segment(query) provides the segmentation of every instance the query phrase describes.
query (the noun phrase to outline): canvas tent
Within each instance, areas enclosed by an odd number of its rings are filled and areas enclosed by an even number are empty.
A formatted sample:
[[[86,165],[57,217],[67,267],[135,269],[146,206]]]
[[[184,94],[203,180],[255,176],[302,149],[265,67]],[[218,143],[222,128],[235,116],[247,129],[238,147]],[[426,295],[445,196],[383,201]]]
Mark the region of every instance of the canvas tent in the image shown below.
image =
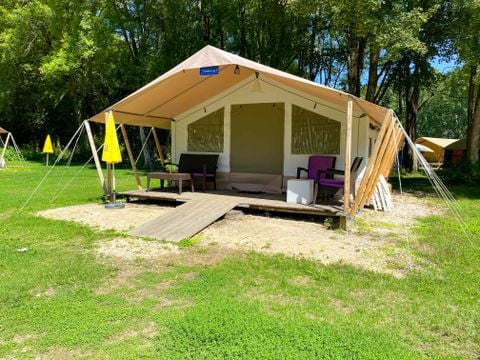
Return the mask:
[[[328,154],[337,156],[337,167],[346,169],[346,178],[349,178],[349,165],[355,156],[363,156],[364,176],[361,186],[362,195],[357,206],[361,206],[371,194],[371,188],[381,175],[388,176],[394,157],[394,147],[398,147],[402,136],[390,110],[342,92],[255,62],[210,46],[206,46],[188,59],[130,95],[104,110],[113,112],[117,123],[127,125],[146,126],[171,130],[172,152],[172,162],[178,161],[181,153],[219,153],[219,186],[268,191],[281,191],[287,179],[294,176],[298,166],[306,166],[309,156],[313,154]],[[104,123],[104,111],[92,117],[92,121]]]
[[[427,152],[423,154],[426,160],[430,163],[434,163],[443,164],[444,160],[445,151],[446,147],[455,142],[459,139],[436,138],[432,137],[420,137],[416,139],[416,144],[424,145],[434,151],[432,152]]]
[[[1,127],[0,128],[0,145],[2,149],[0,153],[0,169],[6,167],[6,163],[5,158],[6,151],[9,145],[12,144],[15,152],[17,156],[21,159],[21,156],[20,151],[11,132],[8,131]]]
[[[445,149],[445,162],[454,164],[466,159],[467,157],[467,140],[468,139],[464,138],[459,140],[448,145]],[[479,155],[480,153],[480,147],[479,150]]]

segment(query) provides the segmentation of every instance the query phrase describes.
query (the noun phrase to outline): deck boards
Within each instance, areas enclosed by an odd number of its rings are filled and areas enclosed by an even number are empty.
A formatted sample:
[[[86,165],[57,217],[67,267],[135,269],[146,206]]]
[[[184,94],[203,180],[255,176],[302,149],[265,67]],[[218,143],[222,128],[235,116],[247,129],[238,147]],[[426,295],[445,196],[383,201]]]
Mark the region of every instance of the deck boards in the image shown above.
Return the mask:
[[[220,197],[204,195],[193,200],[187,202],[136,228],[128,233],[134,236],[149,237],[157,239],[176,242],[193,236],[223,216],[238,205],[238,199],[230,197]]]
[[[131,198],[156,201],[188,202],[199,198],[208,197],[212,201],[219,201],[225,198],[235,198],[238,204],[236,207],[241,208],[247,208],[259,210],[310,215],[339,217],[344,216],[342,206],[334,205],[325,205],[321,204],[311,205],[294,204],[285,202],[284,195],[276,194],[239,194],[233,191],[223,190],[205,193],[201,192],[183,192],[181,195],[175,192],[165,191],[156,191],[132,190],[130,191],[122,192],[121,195]]]

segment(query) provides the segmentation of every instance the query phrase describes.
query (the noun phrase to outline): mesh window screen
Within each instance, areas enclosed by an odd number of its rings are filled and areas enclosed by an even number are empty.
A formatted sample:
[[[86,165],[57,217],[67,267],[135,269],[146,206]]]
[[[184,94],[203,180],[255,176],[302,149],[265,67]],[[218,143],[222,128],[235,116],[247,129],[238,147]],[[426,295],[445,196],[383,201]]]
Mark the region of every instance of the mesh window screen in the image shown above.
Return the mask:
[[[197,152],[223,152],[224,138],[224,109],[222,108],[188,125],[188,151]]]
[[[292,146],[291,150],[292,154],[340,154],[340,141],[341,123],[295,105],[292,105]]]

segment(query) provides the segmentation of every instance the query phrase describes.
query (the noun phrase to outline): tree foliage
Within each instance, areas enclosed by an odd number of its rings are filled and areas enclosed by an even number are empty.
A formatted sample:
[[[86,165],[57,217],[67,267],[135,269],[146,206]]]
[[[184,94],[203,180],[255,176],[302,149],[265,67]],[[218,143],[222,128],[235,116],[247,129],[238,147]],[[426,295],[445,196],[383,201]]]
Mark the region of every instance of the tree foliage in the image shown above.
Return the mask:
[[[393,107],[406,124],[411,136],[415,137],[419,117],[418,132],[423,135],[462,134],[467,130],[462,128],[468,109],[475,110],[473,104],[465,105],[468,97],[476,96],[478,89],[476,77],[473,95],[464,92],[470,79],[456,74],[446,79],[435,71],[431,64],[434,59],[459,57],[459,65],[477,69],[480,50],[479,0],[365,0],[300,0],[91,0],[85,1],[63,0],[3,0],[0,7],[0,120],[3,126],[14,131],[21,142],[38,142],[47,131],[65,141],[79,123],[172,67],[205,45],[210,44],[260,62],[330,86],[340,88],[370,101]],[[457,127],[444,128],[445,122],[439,120],[439,112],[459,120]],[[457,90],[450,79],[457,79],[460,85]]]

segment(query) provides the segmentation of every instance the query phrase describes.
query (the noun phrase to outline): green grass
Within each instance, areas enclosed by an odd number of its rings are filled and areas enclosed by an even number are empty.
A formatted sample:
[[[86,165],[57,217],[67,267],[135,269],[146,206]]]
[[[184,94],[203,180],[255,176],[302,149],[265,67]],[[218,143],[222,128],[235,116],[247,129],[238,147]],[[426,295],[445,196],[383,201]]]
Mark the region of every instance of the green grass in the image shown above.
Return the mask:
[[[480,356],[480,266],[479,257],[480,218],[480,193],[478,189],[456,188],[460,203],[468,215],[466,222],[472,235],[470,244],[454,220],[446,216],[432,216],[420,221],[411,240],[414,256],[429,265],[414,270],[401,279],[340,264],[326,266],[308,260],[248,253],[228,256],[219,261],[197,265],[187,260],[197,256],[209,257],[209,250],[198,251],[198,239],[182,241],[180,257],[161,265],[143,260],[130,264],[101,261],[94,254],[97,241],[119,237],[117,233],[95,231],[75,223],[45,219],[34,215],[38,210],[68,205],[102,201],[95,170],[87,167],[53,203],[57,190],[79,172],[80,166],[55,169],[23,212],[17,212],[45,174],[46,168],[36,163],[28,163],[25,169],[12,166],[0,174],[0,357],[31,358],[41,354],[51,357],[60,354],[90,358],[296,358],[359,359],[474,358]],[[129,170],[117,171],[119,190],[135,187],[134,180]],[[132,271],[127,281],[108,287],[123,271]],[[108,291],[98,291],[107,285]]]

